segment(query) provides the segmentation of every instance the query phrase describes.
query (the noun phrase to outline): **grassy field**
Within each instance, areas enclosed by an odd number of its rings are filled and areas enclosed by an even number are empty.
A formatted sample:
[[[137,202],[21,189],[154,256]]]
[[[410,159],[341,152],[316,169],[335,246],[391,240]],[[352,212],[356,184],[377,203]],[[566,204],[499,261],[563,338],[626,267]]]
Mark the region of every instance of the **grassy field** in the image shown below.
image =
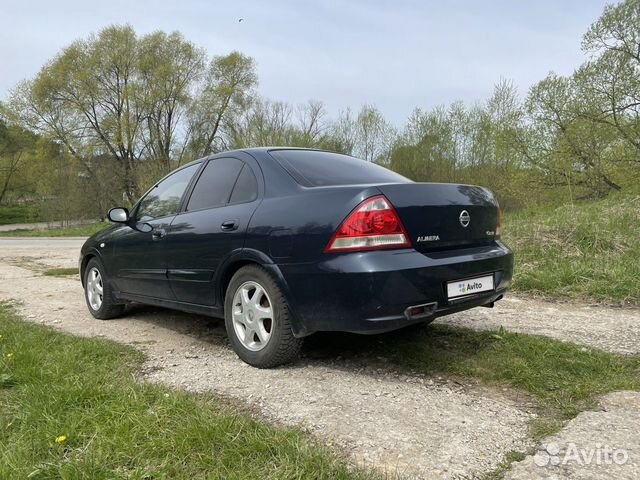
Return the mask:
[[[76,226],[42,229],[24,229],[2,232],[0,232],[0,236],[11,237],[37,237],[41,236],[52,237],[85,237],[90,236],[112,224],[110,223],[105,222],[103,223],[95,223]]]
[[[504,230],[504,241],[513,249],[516,256],[516,267],[514,288],[521,291],[536,292],[554,296],[587,297],[604,302],[640,305],[640,196],[616,194],[603,200],[540,210],[524,211],[505,215]]]
[[[191,394],[136,381],[136,373],[143,356],[134,349],[107,341],[72,337],[41,326],[19,321],[8,306],[0,305],[0,478],[67,479],[91,478],[132,479],[214,478],[237,479],[255,478],[292,479],[312,478],[341,479],[371,478],[371,473],[351,469],[341,460],[299,430],[270,427],[213,396]]]
[[[35,205],[21,205],[23,206],[0,207],[0,225],[14,224],[19,223],[29,223],[42,221],[39,207]]]

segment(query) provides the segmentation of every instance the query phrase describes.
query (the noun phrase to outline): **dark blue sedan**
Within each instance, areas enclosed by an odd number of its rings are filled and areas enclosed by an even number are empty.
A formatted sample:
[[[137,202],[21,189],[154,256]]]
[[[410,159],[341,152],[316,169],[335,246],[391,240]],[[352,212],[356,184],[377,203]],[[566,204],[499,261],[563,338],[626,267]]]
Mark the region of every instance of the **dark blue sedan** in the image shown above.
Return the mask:
[[[254,366],[268,369],[296,358],[304,337],[318,331],[342,331],[362,333],[379,333],[430,321],[439,316],[479,306],[490,306],[502,297],[512,280],[513,253],[500,241],[501,212],[492,193],[483,187],[453,184],[417,183],[380,166],[345,155],[316,150],[285,148],[257,148],[218,154],[183,166],[159,181],[131,209],[113,208],[108,217],[116,224],[88,239],[81,250],[80,271],[88,308],[94,317],[105,320],[122,314],[127,303],[136,302],[224,318],[230,343],[241,359]]]

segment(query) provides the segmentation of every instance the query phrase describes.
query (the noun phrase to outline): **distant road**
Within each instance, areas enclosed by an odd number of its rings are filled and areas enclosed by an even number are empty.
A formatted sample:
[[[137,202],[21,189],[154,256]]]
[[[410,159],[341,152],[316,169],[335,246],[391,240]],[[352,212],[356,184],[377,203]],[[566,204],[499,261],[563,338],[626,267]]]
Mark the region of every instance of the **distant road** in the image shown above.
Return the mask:
[[[64,226],[72,226],[83,225],[97,222],[94,220],[73,220],[67,222],[63,225],[64,222],[60,221],[48,222],[28,223],[20,224],[14,224],[0,225],[0,232],[6,231],[23,230],[43,229],[54,228],[58,228]]]
[[[40,249],[44,249],[50,251],[62,249],[71,249],[75,250],[79,253],[80,248],[83,244],[87,237],[0,237],[0,248],[17,247],[31,249],[31,248]]]

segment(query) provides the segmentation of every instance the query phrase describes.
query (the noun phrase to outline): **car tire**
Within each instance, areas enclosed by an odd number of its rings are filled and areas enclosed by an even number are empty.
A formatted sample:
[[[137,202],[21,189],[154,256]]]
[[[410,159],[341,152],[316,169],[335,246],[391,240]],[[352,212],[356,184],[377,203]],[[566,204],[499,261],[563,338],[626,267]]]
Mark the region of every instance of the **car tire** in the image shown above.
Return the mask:
[[[245,362],[257,368],[272,368],[296,360],[304,340],[294,337],[290,321],[291,315],[289,307],[282,290],[268,272],[256,265],[241,267],[233,276],[227,288],[225,298],[225,325],[230,344],[238,356]]]
[[[94,318],[104,320],[120,316],[125,309],[125,305],[121,304],[115,302],[112,289],[104,268],[101,262],[96,258],[92,258],[88,263],[84,272],[84,294],[86,303],[89,310]]]

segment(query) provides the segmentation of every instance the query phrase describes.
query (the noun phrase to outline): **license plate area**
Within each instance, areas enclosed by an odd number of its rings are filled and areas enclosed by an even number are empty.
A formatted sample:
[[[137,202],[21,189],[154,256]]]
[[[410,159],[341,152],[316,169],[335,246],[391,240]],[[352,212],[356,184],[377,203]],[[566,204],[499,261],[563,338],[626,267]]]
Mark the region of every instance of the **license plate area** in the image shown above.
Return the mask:
[[[494,283],[494,274],[487,275],[471,278],[458,280],[447,282],[446,286],[447,290],[447,297],[449,300],[456,299],[484,292],[494,291],[495,288]]]

